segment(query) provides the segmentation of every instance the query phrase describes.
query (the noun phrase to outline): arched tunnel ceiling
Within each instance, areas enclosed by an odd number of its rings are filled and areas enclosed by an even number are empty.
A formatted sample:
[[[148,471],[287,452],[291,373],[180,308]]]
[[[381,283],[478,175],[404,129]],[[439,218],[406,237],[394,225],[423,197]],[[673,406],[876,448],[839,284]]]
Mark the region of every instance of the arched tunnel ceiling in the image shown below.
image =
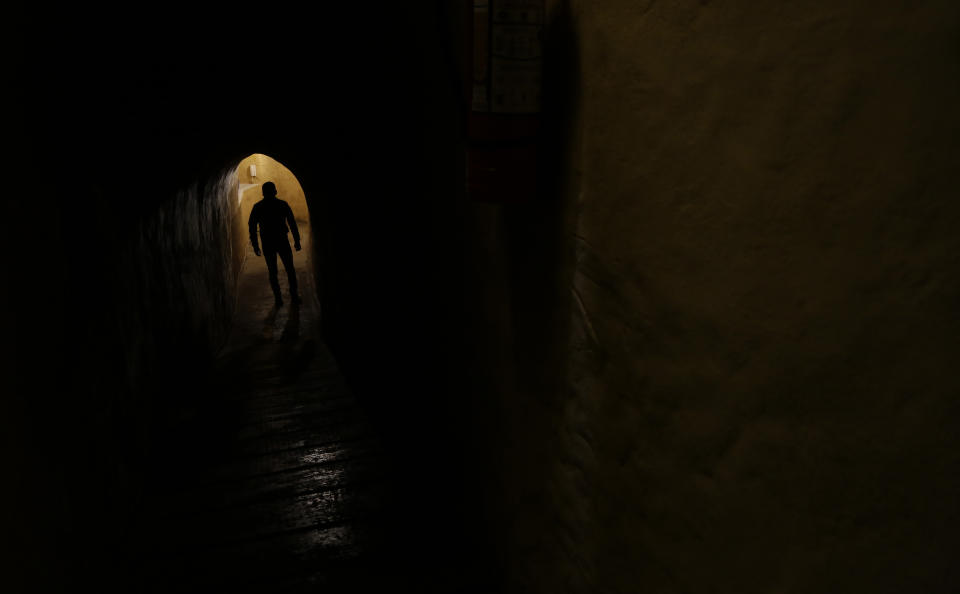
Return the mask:
[[[261,153],[255,153],[244,158],[237,166],[238,183],[242,192],[240,198],[242,221],[246,220],[252,203],[260,199],[262,195],[261,186],[268,181],[276,185],[278,192],[278,197],[286,201],[291,206],[297,221],[309,221],[309,204],[302,187],[294,172],[275,159]],[[255,175],[251,174],[250,166],[254,166]]]

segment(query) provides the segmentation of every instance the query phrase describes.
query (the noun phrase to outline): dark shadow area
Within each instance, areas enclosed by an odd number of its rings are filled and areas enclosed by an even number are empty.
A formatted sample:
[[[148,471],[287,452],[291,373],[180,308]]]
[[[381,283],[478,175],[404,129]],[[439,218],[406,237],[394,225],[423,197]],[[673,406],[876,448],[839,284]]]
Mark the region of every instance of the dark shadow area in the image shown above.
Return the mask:
[[[556,431],[567,395],[567,359],[571,302],[570,290],[574,255],[570,241],[579,189],[578,157],[580,94],[579,45],[568,1],[553,5],[544,29],[543,94],[537,143],[536,192],[519,201],[490,205],[474,205],[477,214],[489,218],[473,230],[475,277],[467,283],[466,292],[474,307],[462,313],[462,324],[471,340],[464,348],[470,362],[461,372],[471,379],[471,415],[478,430],[470,436],[472,448],[468,455],[475,469],[470,502],[477,513],[471,516],[473,532],[484,538],[487,582],[492,592],[509,584],[550,581],[545,575],[534,575],[560,561],[552,553],[564,544],[550,542],[551,526],[559,517],[556,497],[546,490],[556,481],[553,455],[562,447]],[[528,450],[520,449],[523,443],[537,444]],[[530,573],[518,568],[529,563]]]
[[[275,306],[270,309],[268,314],[264,319],[262,324],[264,332],[272,331],[281,308],[279,306]]]
[[[410,584],[411,592],[462,590],[474,552],[463,528],[463,474],[456,391],[450,377],[461,341],[453,321],[462,276],[456,200],[456,108],[436,57],[438,22],[433,7],[399,8],[383,3],[360,43],[342,26],[320,37],[311,27],[276,23],[284,41],[243,52],[207,30],[183,31],[175,44],[166,29],[98,35],[96,26],[48,27],[16,51],[23,175],[30,180],[29,201],[10,200],[12,217],[43,211],[45,238],[36,251],[44,267],[18,260],[12,274],[31,290],[14,292],[16,367],[9,407],[16,475],[11,477],[9,539],[17,571],[2,569],[19,591],[72,591],[95,584],[99,591],[151,591],[158,568],[133,555],[146,533],[164,528],[158,517],[143,519],[144,502],[176,493],[178,481],[204,479],[208,462],[230,453],[231,434],[245,418],[231,394],[246,387],[223,379],[247,370],[244,361],[215,359],[229,334],[234,302],[224,273],[229,261],[228,214],[218,185],[231,166],[256,150],[274,156],[296,173],[310,201],[325,339],[363,409],[372,419],[389,457],[378,553],[386,577],[365,576],[372,583]],[[254,320],[261,326],[282,323],[280,381],[307,377],[327,347],[303,333],[303,310],[290,308]],[[268,80],[248,101],[232,99],[225,81]],[[332,22],[362,23],[365,10],[343,6],[325,11]],[[325,577],[343,588],[358,575],[347,561]],[[384,89],[406,89],[390,101],[390,113],[384,110]],[[12,241],[32,241],[21,228]],[[88,155],[101,155],[94,173]],[[216,31],[238,30],[220,22]]]
[[[579,181],[577,146],[579,131],[580,70],[578,41],[574,30],[569,0],[561,0],[551,12],[544,35],[543,96],[538,153],[538,193],[527,203],[505,206],[503,213],[510,269],[509,284],[512,290],[512,303],[517,359],[515,367],[520,374],[523,387],[535,393],[558,394],[564,376],[563,363],[569,331],[573,246],[569,239],[573,231],[573,202],[578,199]]]
[[[284,343],[295,343],[299,337],[300,327],[299,321],[300,308],[300,304],[291,304],[289,307],[289,312],[288,319],[284,327],[280,340]]]

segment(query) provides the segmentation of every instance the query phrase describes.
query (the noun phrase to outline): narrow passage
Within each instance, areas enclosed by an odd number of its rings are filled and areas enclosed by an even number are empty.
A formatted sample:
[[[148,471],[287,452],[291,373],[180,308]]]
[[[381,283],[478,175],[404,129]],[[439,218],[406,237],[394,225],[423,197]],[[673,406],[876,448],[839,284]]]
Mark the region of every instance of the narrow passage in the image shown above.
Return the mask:
[[[207,392],[210,400],[182,413],[170,438],[172,455],[145,495],[145,520],[138,530],[147,542],[139,553],[139,587],[148,592],[199,591],[237,592],[364,591],[389,578],[371,567],[380,537],[384,482],[379,444],[355,398],[348,391],[329,351],[318,337],[318,304],[309,261],[311,233],[305,228],[303,251],[294,253],[303,305],[290,305],[285,275],[280,264],[285,305],[275,309],[264,259],[255,257],[249,248],[239,286],[237,314],[229,342],[218,358]]]

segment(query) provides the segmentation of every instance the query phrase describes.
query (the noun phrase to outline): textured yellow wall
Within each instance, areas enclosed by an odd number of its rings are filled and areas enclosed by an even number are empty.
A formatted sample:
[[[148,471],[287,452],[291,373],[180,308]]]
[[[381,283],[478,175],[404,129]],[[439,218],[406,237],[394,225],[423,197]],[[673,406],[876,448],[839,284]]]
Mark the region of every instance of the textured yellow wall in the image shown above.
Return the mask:
[[[278,197],[288,202],[298,223],[309,221],[306,199],[303,190],[293,173],[281,163],[266,155],[257,153],[247,157],[238,165],[238,183],[243,184],[253,183],[262,185],[268,181],[274,182],[278,191]],[[251,188],[244,194],[242,204],[245,214],[249,215],[252,204],[262,198],[262,191],[258,188]],[[249,165],[256,165],[256,178],[250,177]]]
[[[956,356],[960,329],[960,202],[956,201],[960,122],[960,5],[954,2],[841,2],[814,0],[786,3],[604,0],[550,3],[549,41],[566,28],[567,71],[576,73],[576,144],[565,154],[563,194],[571,195],[575,261],[570,290],[572,326],[567,387],[553,394],[507,390],[503,401],[512,442],[506,506],[515,506],[513,580],[518,590],[600,592],[950,592],[960,583],[958,502],[960,498]]]
[[[238,189],[240,184],[259,184],[245,190],[240,200],[240,208],[236,226],[235,234],[239,239],[234,245],[235,253],[242,255],[253,252],[249,241],[248,222],[250,213],[254,204],[262,199],[262,184],[271,181],[276,185],[278,198],[285,200],[292,209],[305,246],[310,238],[310,223],[305,195],[301,186],[293,173],[281,163],[266,155],[257,153],[249,156],[242,160],[237,169]],[[250,177],[249,165],[256,165],[256,177]],[[290,239],[292,246],[292,235]]]

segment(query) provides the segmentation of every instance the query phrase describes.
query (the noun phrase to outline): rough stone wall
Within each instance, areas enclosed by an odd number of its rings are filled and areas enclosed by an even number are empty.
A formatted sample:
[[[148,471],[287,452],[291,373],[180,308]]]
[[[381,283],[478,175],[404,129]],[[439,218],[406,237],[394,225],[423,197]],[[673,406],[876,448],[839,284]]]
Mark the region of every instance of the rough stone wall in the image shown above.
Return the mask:
[[[31,237],[34,227],[22,227],[18,244],[37,248],[14,269],[12,277],[29,290],[12,293],[20,315],[15,327],[16,371],[6,400],[16,432],[7,435],[6,452],[16,453],[20,468],[13,467],[3,513],[11,513],[8,535],[19,551],[5,575],[18,588],[21,577],[38,591],[59,591],[86,580],[121,579],[122,571],[113,566],[125,552],[122,548],[132,510],[139,504],[143,472],[150,472],[165,420],[205,404],[203,378],[210,360],[225,339],[232,313],[236,272],[231,251],[233,220],[237,213],[235,168],[227,168],[161,197],[146,179],[138,179],[146,205],[130,203],[131,179],[118,176],[98,184],[80,183],[68,195],[45,187],[50,197],[70,196],[70,200],[50,200],[41,210],[35,197],[11,206],[17,220],[42,220],[41,233]],[[102,583],[106,591],[116,584]]]
[[[573,2],[571,13],[580,64],[580,146],[569,154],[567,168],[580,172],[576,218],[569,390],[544,411],[560,412],[554,453],[542,454],[540,461],[556,468],[544,497],[560,518],[544,541],[569,544],[532,546],[527,559],[544,554],[567,589],[585,592],[947,592],[956,589],[960,493],[956,358],[960,328],[960,205],[957,200],[960,8],[950,2],[638,2]]]
[[[239,269],[234,253],[235,220],[239,215],[236,168],[227,168],[203,181],[194,182],[183,188],[140,221],[120,252],[121,262],[116,275],[120,290],[117,310],[126,360],[125,367],[132,389],[142,389],[141,382],[156,382],[156,374],[167,375],[167,371],[150,369],[154,365],[166,363],[172,353],[178,353],[185,359],[201,358],[200,366],[222,346],[228,331],[234,304],[235,285]]]

